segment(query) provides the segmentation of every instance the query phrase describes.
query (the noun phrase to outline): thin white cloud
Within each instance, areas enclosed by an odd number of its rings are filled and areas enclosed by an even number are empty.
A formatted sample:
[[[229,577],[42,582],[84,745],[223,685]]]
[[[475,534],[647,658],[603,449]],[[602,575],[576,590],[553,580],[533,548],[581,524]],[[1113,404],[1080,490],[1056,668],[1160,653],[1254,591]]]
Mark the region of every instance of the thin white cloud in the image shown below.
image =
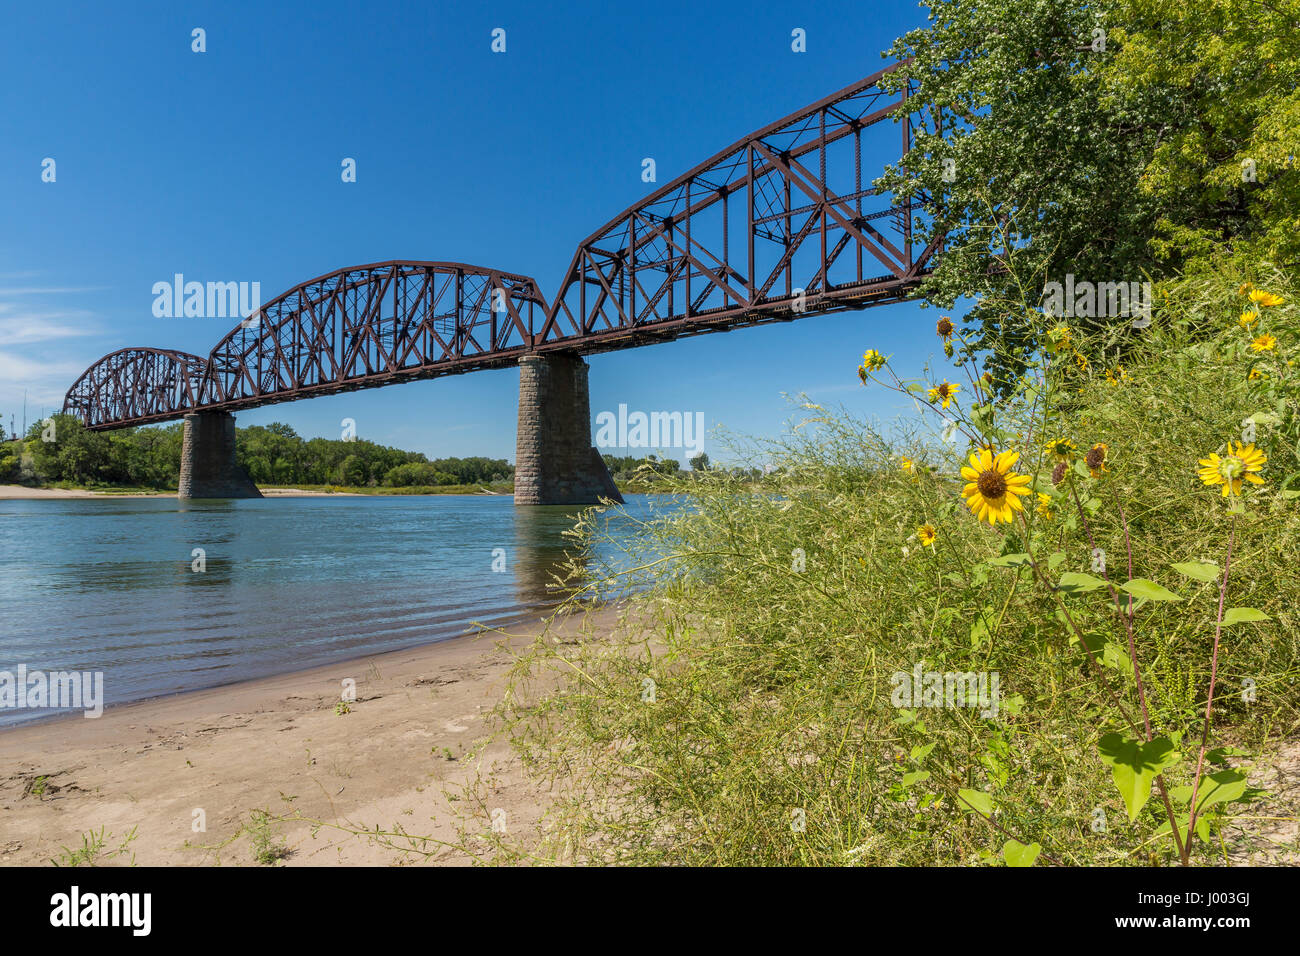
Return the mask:
[[[36,295],[62,295],[92,290],[88,288],[0,288],[0,411],[10,412],[20,408],[25,396],[29,408],[60,408],[68,388],[93,359],[85,355],[97,351],[82,340],[103,333],[96,313],[88,310],[64,307],[62,303],[48,307],[28,299],[12,300],[13,296]],[[31,278],[33,274],[10,273],[0,279]]]
[[[79,337],[94,334],[99,331],[94,325],[92,313],[81,311],[17,311],[12,304],[0,303],[0,348]]]
[[[86,365],[74,360],[65,359],[57,361],[39,360],[0,351],[0,409],[7,412],[22,404],[24,392],[29,406],[61,406],[67,390],[73,382],[85,369]]]

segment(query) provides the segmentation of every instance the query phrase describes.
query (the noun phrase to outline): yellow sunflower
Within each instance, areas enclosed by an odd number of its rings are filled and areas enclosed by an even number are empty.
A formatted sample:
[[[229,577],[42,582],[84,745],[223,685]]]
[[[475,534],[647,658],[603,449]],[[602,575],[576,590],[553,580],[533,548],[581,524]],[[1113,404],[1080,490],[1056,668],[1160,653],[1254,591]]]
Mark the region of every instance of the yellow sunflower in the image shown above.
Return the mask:
[[[1071,334],[1070,329],[1066,326],[1062,325],[1049,330],[1047,334],[1049,350],[1054,354],[1059,352],[1071,346]]]
[[[1075,443],[1067,438],[1057,438],[1045,444],[1044,449],[1056,459],[1060,461],[1068,461],[1072,459],[1077,451],[1077,447]]]
[[[1095,443],[1085,456],[1085,463],[1090,470],[1091,476],[1095,479],[1100,477],[1102,473],[1109,470],[1106,461],[1108,450],[1108,445],[1104,443]]]
[[[949,340],[954,333],[955,327],[949,316],[944,316],[936,323],[936,333],[945,341]]]
[[[1248,374],[1248,381],[1257,381],[1267,378],[1259,368],[1252,368]]]
[[[1054,515],[1053,500],[1051,496],[1039,492],[1037,496],[1039,500],[1036,509],[1037,513],[1044,518],[1050,520]]]
[[[945,381],[936,386],[929,388],[928,395],[932,401],[940,401],[943,409],[948,408],[954,394],[959,390],[960,386],[955,384]]]
[[[1000,521],[1010,523],[1015,513],[1024,510],[1019,498],[1030,493],[1030,476],[1017,474],[1011,470],[1017,461],[1020,453],[1008,450],[998,454],[986,447],[970,455],[970,465],[961,467],[961,476],[967,480],[962,492],[967,505],[977,519],[995,525]]]
[[[863,354],[862,368],[869,372],[874,372],[878,371],[885,366],[887,359],[875,349],[869,349]]]
[[[936,532],[934,528],[931,524],[927,523],[919,527],[916,533],[919,541],[924,546],[932,548],[936,539]]]
[[[1284,304],[1285,300],[1281,297],[1261,289],[1254,289],[1249,294],[1250,301],[1258,305],[1265,307],[1272,307]]]
[[[1222,496],[1240,495],[1243,479],[1254,484],[1264,484],[1263,479],[1256,474],[1267,460],[1266,456],[1252,444],[1235,443],[1229,442],[1226,455],[1222,457],[1212,452],[1207,458],[1199,460],[1200,468],[1197,473],[1203,483],[1209,486],[1222,485]]]
[[[1249,293],[1253,287],[1252,282],[1246,281],[1240,285],[1237,291],[1238,295],[1245,295]]]
[[[917,475],[917,467],[915,461],[906,456],[900,456],[900,467],[903,472],[914,477]]]
[[[1242,312],[1238,320],[1240,326],[1244,329],[1249,329],[1258,319],[1259,315],[1257,311],[1249,310]]]
[[[1272,334],[1264,333],[1253,339],[1250,346],[1253,351],[1260,352],[1271,351],[1277,347],[1278,341]]]

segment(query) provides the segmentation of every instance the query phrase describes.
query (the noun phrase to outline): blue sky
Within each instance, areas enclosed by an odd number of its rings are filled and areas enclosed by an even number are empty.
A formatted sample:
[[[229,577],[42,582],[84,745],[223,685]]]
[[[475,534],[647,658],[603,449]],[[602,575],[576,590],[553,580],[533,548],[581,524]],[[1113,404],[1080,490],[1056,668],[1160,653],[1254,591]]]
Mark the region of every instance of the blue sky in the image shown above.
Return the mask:
[[[227,319],[154,318],[152,285],[179,272],[198,281],[258,281],[265,300],[306,279],[344,266],[394,258],[465,261],[533,275],[552,298],[578,242],[657,186],[641,182],[641,158],[655,157],[660,186],[737,139],[879,69],[892,38],[925,22],[925,12],[909,1],[832,3],[493,3],[170,3],[10,5],[0,37],[0,403],[6,429],[28,391],[28,421],[57,406],[75,377],[102,354],[127,346],[171,347],[205,354],[234,323]],[[776,435],[793,413],[783,391],[892,419],[911,404],[859,385],[854,372],[864,347],[894,353],[899,370],[915,375],[938,348],[934,312],[908,303],[591,357],[592,408],[703,411],[707,424],[750,435]],[[355,418],[359,437],[430,454],[514,457],[517,372],[487,371],[239,412],[239,425],[286,421],[305,436],[339,437],[341,418]],[[341,158],[357,159],[357,182],[340,181]],[[507,30],[507,53],[491,53],[491,30]],[[795,27],[806,30],[808,53],[790,51]],[[193,28],[206,30],[206,53],[191,52]],[[40,181],[45,157],[56,161],[56,182]]]

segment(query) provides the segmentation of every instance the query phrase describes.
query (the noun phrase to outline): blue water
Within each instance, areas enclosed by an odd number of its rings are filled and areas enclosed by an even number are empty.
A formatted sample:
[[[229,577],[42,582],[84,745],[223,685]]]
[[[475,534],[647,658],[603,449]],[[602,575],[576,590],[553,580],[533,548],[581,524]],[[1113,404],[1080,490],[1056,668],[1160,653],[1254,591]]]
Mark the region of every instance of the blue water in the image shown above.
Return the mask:
[[[457,637],[473,622],[504,625],[555,599],[551,578],[574,545],[561,535],[573,522],[572,508],[516,508],[511,497],[458,496],[328,497],[184,503],[171,498],[0,500],[0,670],[102,671],[107,706]],[[0,726],[54,714],[54,710],[0,708]],[[653,505],[648,496],[628,496],[628,517],[644,517]],[[206,571],[193,571],[195,548],[203,548]]]

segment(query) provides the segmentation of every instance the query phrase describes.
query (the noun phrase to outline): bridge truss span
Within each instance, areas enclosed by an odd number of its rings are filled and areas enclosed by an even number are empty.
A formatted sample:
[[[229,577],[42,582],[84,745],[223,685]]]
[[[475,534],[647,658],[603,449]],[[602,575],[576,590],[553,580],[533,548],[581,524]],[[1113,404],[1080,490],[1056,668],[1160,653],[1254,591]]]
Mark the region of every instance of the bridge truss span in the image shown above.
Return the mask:
[[[910,148],[912,121],[904,109],[907,93],[887,93],[878,84],[891,66],[733,144],[624,211],[583,242],[576,251],[537,344],[537,349],[566,348],[595,352],[825,312],[864,308],[905,299],[921,280],[936,249],[915,247],[912,228],[914,204],[898,203],[872,186],[867,169],[880,168],[882,146],[885,161],[895,161]],[[887,121],[897,127],[902,142],[892,145],[872,128]]]
[[[346,268],[309,280],[268,302],[224,337],[211,352],[200,406],[216,409],[246,408],[277,401],[350,390],[482,368],[512,366],[531,343],[535,325],[545,316],[546,303],[534,278],[461,263],[396,260]]]
[[[88,368],[75,382],[66,395],[63,411],[78,417],[88,425],[107,424],[117,427],[124,423],[141,424],[178,418],[196,405],[207,370],[207,359],[181,351],[150,348],[126,348],[106,355]]]
[[[302,283],[266,303],[218,342],[206,358],[167,349],[126,349],[104,357],[84,373],[68,393],[63,410],[102,430],[165,421],[193,412],[230,413],[255,406],[488,368],[514,367],[524,356],[560,352],[585,354],[635,347],[691,335],[901,301],[916,291],[943,240],[922,247],[913,234],[913,205],[874,188],[872,171],[896,161],[910,149],[914,119],[907,110],[908,88],[889,92],[880,85],[890,66],[738,141],[625,210],[579,245],[552,303],[531,277],[457,262],[393,260],[343,268]]]

